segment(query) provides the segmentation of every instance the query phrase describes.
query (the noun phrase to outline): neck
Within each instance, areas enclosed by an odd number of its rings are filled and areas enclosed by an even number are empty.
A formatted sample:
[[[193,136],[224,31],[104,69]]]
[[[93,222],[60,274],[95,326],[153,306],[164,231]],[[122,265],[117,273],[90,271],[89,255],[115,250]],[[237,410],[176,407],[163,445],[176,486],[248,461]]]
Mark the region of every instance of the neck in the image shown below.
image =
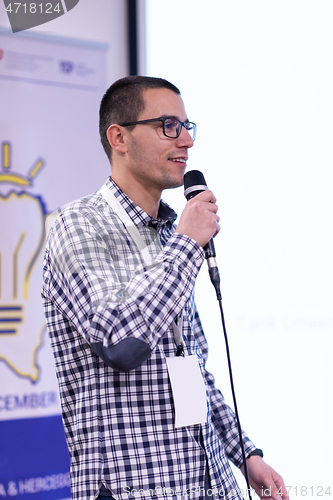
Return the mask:
[[[117,175],[116,172],[112,172],[111,178],[124,193],[138,206],[145,212],[153,218],[157,218],[160,202],[161,195],[161,191],[154,189],[150,189],[144,186],[132,178],[130,183],[120,175]]]

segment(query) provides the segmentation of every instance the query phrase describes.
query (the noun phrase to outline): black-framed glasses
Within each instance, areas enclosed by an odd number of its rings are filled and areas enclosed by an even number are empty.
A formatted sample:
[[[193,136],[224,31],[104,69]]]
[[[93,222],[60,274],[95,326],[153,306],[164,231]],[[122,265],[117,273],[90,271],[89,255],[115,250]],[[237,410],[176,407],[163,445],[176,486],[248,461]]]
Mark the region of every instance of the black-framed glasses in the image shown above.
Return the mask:
[[[163,125],[163,133],[166,137],[171,138],[177,138],[181,134],[182,126],[186,129],[194,142],[196,135],[196,124],[189,121],[183,122],[175,117],[160,117],[158,118],[130,122],[121,124],[119,125],[124,127],[142,124],[148,124],[157,121],[161,121]]]

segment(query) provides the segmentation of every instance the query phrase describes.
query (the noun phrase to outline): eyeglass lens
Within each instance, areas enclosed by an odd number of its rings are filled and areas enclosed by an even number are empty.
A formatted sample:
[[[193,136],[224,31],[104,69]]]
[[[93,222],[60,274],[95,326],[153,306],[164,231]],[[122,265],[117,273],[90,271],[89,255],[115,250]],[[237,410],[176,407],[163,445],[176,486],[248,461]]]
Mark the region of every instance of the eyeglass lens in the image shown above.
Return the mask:
[[[172,118],[167,118],[164,122],[164,133],[167,137],[171,138],[175,138],[179,136],[181,132],[182,126],[182,122],[176,119]],[[195,127],[191,123],[187,123],[185,126],[186,129],[190,135],[193,140],[194,135],[194,131]]]

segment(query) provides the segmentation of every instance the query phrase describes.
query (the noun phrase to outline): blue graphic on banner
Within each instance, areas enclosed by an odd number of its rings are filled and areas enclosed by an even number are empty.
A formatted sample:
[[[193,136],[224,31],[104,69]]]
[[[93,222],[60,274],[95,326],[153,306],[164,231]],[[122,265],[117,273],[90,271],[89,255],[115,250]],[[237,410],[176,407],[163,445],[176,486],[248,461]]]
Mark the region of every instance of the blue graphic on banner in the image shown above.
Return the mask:
[[[74,64],[70,61],[61,61],[59,62],[60,70],[61,72],[66,74],[70,74],[73,70],[74,68]]]
[[[0,422],[1,433],[0,446],[0,498],[10,497],[19,499],[42,500],[57,500],[70,497],[69,455],[65,441],[61,416],[4,421]]]

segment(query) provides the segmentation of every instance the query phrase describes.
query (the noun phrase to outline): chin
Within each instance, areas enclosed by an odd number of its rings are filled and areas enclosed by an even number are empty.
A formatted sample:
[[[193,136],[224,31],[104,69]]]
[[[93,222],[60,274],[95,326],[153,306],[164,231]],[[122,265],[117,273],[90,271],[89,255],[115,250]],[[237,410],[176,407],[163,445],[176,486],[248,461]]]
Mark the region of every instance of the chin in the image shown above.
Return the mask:
[[[172,189],[177,188],[183,186],[184,182],[183,177],[180,179],[168,179],[164,184],[163,190],[168,189]]]
[[[171,175],[165,177],[165,182],[166,186],[168,183],[168,189],[176,188],[184,185],[184,178],[185,168],[180,171],[176,172],[172,172]]]

